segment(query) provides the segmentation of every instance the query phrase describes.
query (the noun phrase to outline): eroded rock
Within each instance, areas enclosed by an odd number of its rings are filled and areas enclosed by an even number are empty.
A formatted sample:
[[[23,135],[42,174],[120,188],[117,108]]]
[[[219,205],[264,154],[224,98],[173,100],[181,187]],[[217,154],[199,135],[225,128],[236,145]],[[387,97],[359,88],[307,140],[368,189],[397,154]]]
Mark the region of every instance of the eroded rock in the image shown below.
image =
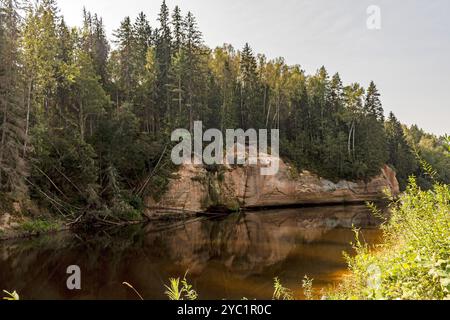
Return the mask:
[[[274,176],[264,176],[260,174],[261,164],[254,166],[222,166],[213,171],[203,166],[189,164],[181,166],[175,177],[170,181],[168,191],[158,202],[151,198],[146,199],[147,213],[150,215],[170,212],[175,213],[195,213],[220,210],[234,211],[240,208],[248,209],[272,207],[284,207],[300,205],[349,204],[380,200],[384,197],[386,189],[395,196],[400,193],[399,185],[394,171],[388,165],[382,168],[379,175],[367,183],[363,181],[352,182],[346,181],[332,182],[307,171],[296,173],[291,166],[280,160],[280,171]]]

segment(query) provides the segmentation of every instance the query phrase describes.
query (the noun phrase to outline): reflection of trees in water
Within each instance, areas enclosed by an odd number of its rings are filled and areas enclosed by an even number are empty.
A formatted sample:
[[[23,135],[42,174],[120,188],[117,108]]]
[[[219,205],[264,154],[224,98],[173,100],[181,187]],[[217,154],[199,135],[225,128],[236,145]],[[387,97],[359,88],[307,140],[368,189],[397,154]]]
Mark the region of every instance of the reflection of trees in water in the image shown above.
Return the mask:
[[[335,250],[331,247],[343,239],[333,239],[334,233],[329,232],[336,228],[350,228],[353,224],[363,227],[375,225],[376,221],[361,207],[332,207],[322,208],[275,210],[255,213],[235,214],[216,219],[199,218],[180,222],[155,222],[146,226],[132,226],[124,228],[104,229],[92,234],[78,233],[64,233],[32,239],[0,244],[0,283],[7,288],[16,289],[33,298],[72,297],[65,287],[66,269],[69,265],[75,264],[81,266],[84,287],[81,298],[112,297],[127,297],[127,291],[120,283],[124,281],[140,285],[144,292],[159,293],[168,277],[183,273],[189,269],[193,276],[209,273],[226,272],[243,278],[252,275],[263,274],[267,268],[281,265],[294,257],[295,264],[304,258],[318,259],[321,253],[308,251],[309,246],[319,244],[324,246],[325,250]],[[345,239],[346,244],[352,239]]]
[[[338,228],[350,228],[354,225],[361,227],[376,226],[378,222],[365,207],[330,207],[326,208],[315,208],[280,210],[275,210],[258,213],[234,214],[222,219],[196,221],[182,225],[178,229],[156,234],[150,232],[147,236],[147,241],[152,244],[158,243],[158,248],[161,244],[172,262],[200,274],[209,263],[214,262],[221,264],[231,272],[237,272],[245,275],[249,273],[260,273],[267,267],[275,264],[286,259],[292,250],[300,244],[306,244],[321,240],[329,231]]]

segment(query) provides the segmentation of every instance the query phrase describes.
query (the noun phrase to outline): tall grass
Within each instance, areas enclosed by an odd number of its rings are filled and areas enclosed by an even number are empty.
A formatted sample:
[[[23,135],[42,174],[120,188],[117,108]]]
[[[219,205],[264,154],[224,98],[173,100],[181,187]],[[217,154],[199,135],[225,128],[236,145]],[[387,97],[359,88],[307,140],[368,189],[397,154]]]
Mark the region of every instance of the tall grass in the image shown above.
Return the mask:
[[[358,239],[355,245],[357,254],[354,258],[347,257],[351,274],[338,288],[330,293],[326,298],[333,299],[394,299],[421,300],[450,299],[450,187],[436,182],[433,189],[426,191],[419,189],[415,179],[411,178],[407,190],[398,201],[392,203],[391,207],[392,215],[383,227],[384,235],[384,243],[376,248],[370,248]]]
[[[20,300],[20,298],[19,294],[15,291],[13,292],[9,292],[5,290],[3,290],[3,293],[7,295],[4,298],[3,296],[3,300],[16,301]]]

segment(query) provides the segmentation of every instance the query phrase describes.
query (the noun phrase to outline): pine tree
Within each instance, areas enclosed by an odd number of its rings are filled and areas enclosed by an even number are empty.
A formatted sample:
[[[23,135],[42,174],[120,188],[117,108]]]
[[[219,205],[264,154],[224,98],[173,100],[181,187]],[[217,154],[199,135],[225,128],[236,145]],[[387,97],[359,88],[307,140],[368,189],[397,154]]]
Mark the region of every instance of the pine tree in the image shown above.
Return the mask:
[[[179,6],[175,6],[175,8],[172,15],[172,22],[171,20],[173,31],[173,49],[175,53],[177,53],[182,49],[184,42],[184,23]]]
[[[133,63],[135,71],[136,82],[136,86],[134,89],[133,101],[135,113],[141,120],[142,118],[141,125],[142,129],[147,132],[152,131],[150,127],[154,127],[151,123],[151,118],[153,113],[155,89],[154,87],[155,77],[154,51],[152,40],[152,30],[145,14],[141,12],[138,16],[133,26],[134,42],[134,48]]]
[[[380,100],[380,95],[376,86],[373,80],[370,84],[368,90],[367,88],[367,93],[364,107],[366,113],[375,117],[378,121],[383,122],[384,122],[385,118],[384,116],[384,112],[381,101]]]
[[[21,64],[20,58],[19,41],[20,34],[19,27],[18,3],[14,0],[0,0],[0,61],[2,61],[0,68],[0,183],[0,191],[5,192],[10,192],[12,196],[19,199],[27,195],[27,185],[25,181],[28,174],[27,165],[23,155],[23,146],[27,138],[25,135],[25,119],[23,83],[23,79],[19,67]]]
[[[134,53],[135,46],[135,42],[133,28],[130,18],[126,17],[121,23],[120,27],[114,34],[116,39],[115,42],[118,47],[116,52],[117,62],[117,75],[116,73],[118,90],[117,97],[118,103],[131,102],[133,95],[133,91],[136,86],[135,70],[134,59],[135,51]]]
[[[385,125],[389,157],[388,162],[397,172],[397,177],[402,188],[407,187],[409,175],[416,171],[418,166],[412,150],[408,143],[407,143],[405,134],[401,124],[393,113],[391,111]]]
[[[241,52],[240,73],[240,100],[239,104],[240,120],[242,128],[248,129],[251,128],[258,128],[263,126],[263,119],[258,119],[257,114],[261,115],[261,110],[255,110],[259,105],[257,100],[259,86],[257,74],[257,62],[252,50],[247,42]],[[277,123],[279,123],[279,110],[278,109],[276,115]]]
[[[164,0],[161,7],[158,19],[160,26],[157,30],[155,38],[156,40],[156,57],[158,73],[157,84],[157,105],[160,107],[159,114],[160,119],[164,121],[165,125],[169,127],[173,126],[173,111],[171,107],[172,99],[170,89],[170,74],[172,58],[172,40],[169,16],[169,9]]]
[[[108,70],[108,59],[110,51],[110,46],[108,42],[102,18],[98,18],[97,15],[94,15],[93,26],[93,46],[91,55],[94,65],[97,74],[101,77],[101,81],[104,87],[108,84],[108,77],[109,79]]]
[[[384,125],[384,111],[380,99],[380,95],[374,83],[372,81],[366,93],[365,102],[363,108],[363,114],[361,115],[360,126],[358,133],[358,156],[357,160],[364,165],[362,167],[361,177],[367,179],[377,174],[379,170],[387,160],[387,149]]]
[[[135,24],[134,22],[133,29],[134,39],[136,43],[136,55],[140,61],[144,61],[148,50],[152,45],[152,29],[146,16],[142,11],[136,19]]]
[[[192,132],[195,119],[196,120],[204,120],[204,104],[202,100],[206,87],[204,84],[204,51],[202,47],[202,33],[198,30],[196,20],[192,13],[188,12],[185,18],[184,23],[185,49],[185,63],[186,75],[184,80],[185,84],[186,104],[189,110],[189,128]]]

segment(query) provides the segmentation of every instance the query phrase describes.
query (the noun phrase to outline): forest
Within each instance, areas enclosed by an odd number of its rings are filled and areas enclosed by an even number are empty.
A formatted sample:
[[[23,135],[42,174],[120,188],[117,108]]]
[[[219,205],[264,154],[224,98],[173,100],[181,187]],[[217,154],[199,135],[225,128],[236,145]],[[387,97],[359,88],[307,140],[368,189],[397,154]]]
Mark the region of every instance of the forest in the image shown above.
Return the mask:
[[[63,218],[74,218],[84,211],[93,217],[113,217],[117,219],[132,219],[139,217],[145,195],[159,196],[166,189],[168,179],[175,169],[170,160],[170,134],[174,129],[183,128],[193,131],[194,121],[202,121],[205,128],[280,129],[281,141],[280,150],[282,157],[301,170],[309,170],[331,180],[367,180],[379,174],[382,166],[387,163],[395,169],[402,187],[406,187],[410,175],[415,175],[420,186],[431,189],[432,183],[423,167],[425,162],[434,168],[444,183],[450,183],[450,158],[446,156],[445,142],[447,138],[428,134],[416,126],[406,127],[391,113],[385,116],[380,93],[374,81],[366,88],[358,83],[343,84],[338,73],[331,76],[323,66],[315,74],[307,75],[300,65],[288,65],[283,58],[272,59],[254,52],[249,44],[238,50],[227,44],[216,48],[207,48],[192,12],[183,12],[179,7],[169,8],[163,0],[158,16],[158,25],[150,25],[149,18],[142,11],[135,19],[125,17],[109,40],[101,17],[86,10],[80,13],[81,27],[68,26],[59,12],[56,0],[26,1],[25,5],[15,0],[0,0],[0,191],[3,207],[12,202],[33,203]]]

